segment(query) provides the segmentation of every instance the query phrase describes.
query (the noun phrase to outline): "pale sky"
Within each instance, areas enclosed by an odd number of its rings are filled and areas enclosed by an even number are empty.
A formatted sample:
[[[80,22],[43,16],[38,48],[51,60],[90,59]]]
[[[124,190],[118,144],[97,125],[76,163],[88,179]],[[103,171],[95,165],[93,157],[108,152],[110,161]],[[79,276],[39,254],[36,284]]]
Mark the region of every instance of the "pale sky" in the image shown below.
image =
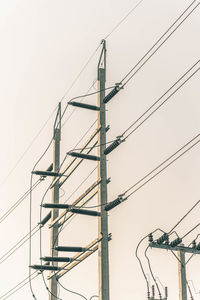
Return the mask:
[[[133,0],[115,1],[78,0],[74,1],[58,0],[0,0],[0,80],[1,130],[2,134],[0,186],[1,200],[1,217],[20,197],[30,187],[30,176],[33,166],[46,148],[52,136],[53,116],[19,163],[16,164],[45,123],[94,51],[115,26],[138,2]],[[119,300],[146,299],[146,284],[135,255],[135,250],[140,239],[158,227],[168,231],[200,197],[199,185],[200,145],[199,144],[122,204],[109,212],[109,230],[112,234],[112,240],[109,244],[110,268],[110,300]],[[108,156],[108,177],[112,177],[108,187],[108,198],[110,202],[200,132],[199,103],[199,73],[197,73],[161,108],[121,145]],[[107,123],[111,128],[107,135],[108,141],[116,138],[155,101],[199,59],[200,47],[199,37],[200,19],[200,5],[183,24],[126,86],[122,91],[107,104]],[[184,10],[193,1],[179,0],[144,0],[141,4],[107,39],[107,87],[119,82]],[[97,254],[94,254],[62,278],[61,283],[67,288],[82,294],[88,299],[93,295],[98,294],[98,269]],[[0,258],[29,231],[29,197],[13,213],[0,224],[1,243]],[[170,300],[178,300],[178,272],[177,261],[170,252],[153,249],[148,252],[155,276],[159,278],[163,285],[168,287]],[[20,282],[28,276],[28,242],[4,262],[0,264],[0,297]],[[95,112],[77,109],[68,122],[62,127],[61,160],[71,150],[97,117]],[[62,244],[85,246],[97,237],[97,219],[78,215],[62,232],[60,238]],[[97,64],[100,53],[99,49],[73,87],[62,101],[62,109],[72,97],[84,94],[93,84],[97,77]],[[84,162],[63,188],[65,194],[60,200],[64,202],[77,187],[96,166],[96,162]],[[34,227],[39,221],[40,201],[51,180],[47,178],[33,194],[32,223]],[[199,272],[200,264],[199,257],[195,255],[187,266],[187,279],[193,281],[197,291],[200,291]],[[176,229],[180,237],[199,222],[200,207],[197,207]],[[37,300],[49,298],[41,276],[32,282]],[[21,300],[33,299],[28,284],[8,299]],[[32,264],[39,263],[39,233],[33,239]],[[74,201],[83,192],[97,179],[94,172],[85,183],[73,196],[70,201]],[[49,256],[49,229],[47,225],[43,230],[43,254]],[[52,161],[52,147],[38,165],[37,169],[46,169]],[[148,245],[147,241],[142,244],[139,253],[144,265],[145,273],[150,274],[144,255],[144,251]],[[74,300],[82,298],[60,288],[60,298]],[[199,232],[198,228],[183,240],[187,246]],[[97,96],[92,96],[84,102],[96,104]],[[74,108],[70,106],[63,121],[67,119]],[[48,193],[45,202],[50,202],[52,193]],[[200,298],[192,288],[194,299]],[[94,92],[97,88],[95,83],[90,91]],[[93,132],[93,127],[84,140]],[[95,198],[90,204],[97,203]]]

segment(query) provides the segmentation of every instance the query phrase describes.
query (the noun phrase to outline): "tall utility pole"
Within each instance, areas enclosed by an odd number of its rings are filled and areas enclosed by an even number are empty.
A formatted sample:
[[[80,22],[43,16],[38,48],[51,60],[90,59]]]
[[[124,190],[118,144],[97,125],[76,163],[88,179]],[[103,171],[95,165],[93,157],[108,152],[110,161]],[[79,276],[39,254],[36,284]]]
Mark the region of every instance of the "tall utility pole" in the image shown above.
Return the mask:
[[[179,299],[182,300],[187,300],[187,296],[186,281],[186,271],[185,256],[185,252],[181,250],[179,250],[178,253],[179,260],[178,264],[179,280]]]
[[[59,103],[59,106],[56,120],[54,126],[54,142],[53,148],[54,146],[53,157],[53,171],[55,172],[59,172],[60,166],[60,150],[61,128],[61,103]],[[50,253],[52,257],[57,257],[58,253],[55,249],[56,246],[58,246],[58,222],[57,224],[51,228],[50,235]],[[53,276],[50,280],[50,292],[49,299],[52,300],[57,300],[57,281],[55,276]],[[52,203],[55,204],[59,203],[59,180],[57,180],[52,189]],[[58,209],[52,209],[51,214],[51,222],[52,222],[58,217],[59,211]],[[54,266],[58,266],[58,265],[57,261],[53,263]]]
[[[98,137],[98,154],[100,158],[98,165],[98,179],[101,180],[98,191],[98,199],[99,211],[101,215],[98,222],[98,228],[99,236],[102,235],[102,238],[99,244],[98,254],[99,266],[99,300],[109,300],[109,264],[108,241],[108,218],[107,211],[104,209],[107,202],[107,177],[106,156],[104,153],[106,146],[106,115],[105,104],[103,100],[105,96],[106,67],[106,42],[104,39],[102,42],[103,46],[98,66],[98,88],[100,92],[98,95],[98,105],[100,109],[98,113],[98,128],[101,128]]]
[[[92,111],[97,111],[98,115],[98,126],[83,146],[78,152],[71,151],[66,154],[73,157],[66,166],[64,170],[60,171],[60,147],[61,125],[61,107],[59,107],[54,126],[54,155],[53,172],[37,171],[33,173],[42,176],[54,176],[58,177],[53,182],[51,186],[53,188],[52,203],[46,203],[41,206],[51,209],[51,223],[49,227],[51,231],[50,251],[51,256],[40,258],[50,264],[46,265],[36,265],[30,266],[34,269],[45,271],[52,271],[48,277],[50,281],[50,296],[49,300],[57,300],[57,281],[63,276],[96,251],[98,251],[99,283],[99,300],[109,300],[109,262],[108,243],[111,239],[111,235],[108,232],[108,217],[106,208],[107,200],[107,184],[111,181],[107,178],[106,159],[105,151],[106,147],[106,133],[109,127],[106,127],[105,102],[104,104],[105,95],[106,67],[106,43],[104,39],[102,42],[102,49],[98,65],[98,106],[92,105],[86,103],[71,101],[67,103],[77,107],[88,109]],[[58,228],[71,218],[75,214],[81,214],[87,216],[98,218],[98,237],[93,241],[84,247],[82,245],[78,246],[71,246],[67,245],[61,246],[58,243]],[[59,188],[64,184],[84,160],[98,161],[98,179],[83,193],[74,201],[71,204],[59,203]],[[92,211],[83,208],[94,196],[98,195],[98,211]],[[77,253],[72,257],[57,255],[61,252],[65,253],[72,252]],[[98,157],[89,153],[98,146]],[[49,219],[49,213],[40,224],[44,225]],[[63,209],[62,213],[58,213],[58,209]],[[57,264],[63,262],[62,266]]]

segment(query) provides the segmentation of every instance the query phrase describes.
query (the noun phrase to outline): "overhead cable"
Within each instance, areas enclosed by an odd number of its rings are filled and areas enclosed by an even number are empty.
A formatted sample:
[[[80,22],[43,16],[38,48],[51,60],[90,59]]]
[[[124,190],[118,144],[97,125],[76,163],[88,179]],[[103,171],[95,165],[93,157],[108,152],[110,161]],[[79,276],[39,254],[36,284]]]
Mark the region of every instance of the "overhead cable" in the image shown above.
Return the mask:
[[[28,277],[27,277],[19,283],[5,294],[2,296],[0,296],[0,299],[3,299],[4,300],[8,298],[14,294],[19,290],[29,283],[30,282],[26,280],[30,278]],[[31,281],[40,275],[42,273],[38,273],[39,272],[37,271],[36,271],[32,273],[31,276]],[[34,274],[35,274],[35,276],[33,276]],[[38,274],[36,274],[34,273],[36,273]],[[25,282],[26,281],[28,282]]]
[[[30,232],[28,233],[22,238],[12,247],[2,256],[0,258],[0,264],[1,264],[6,260],[20,248],[29,240],[30,236]],[[31,237],[33,237],[39,230],[39,225],[37,225],[32,229],[31,233]]]
[[[200,60],[198,60],[195,64],[184,73],[173,85],[148,108],[144,113],[127,128],[122,134],[123,137],[135,124],[151,110],[157,104],[175,87],[184,77],[190,73],[192,69],[200,64]],[[127,138],[135,131],[151,116],[161,107],[180,89],[183,86],[200,70],[200,65],[196,70],[171,93],[166,99],[149,114],[142,122],[127,135],[123,138]]]
[[[144,0],[140,0],[125,16],[118,22],[120,23],[116,23],[118,24],[105,36],[104,40],[107,40],[113,33],[113,32],[117,30],[117,27],[118,29],[120,25],[131,15]]]
[[[155,49],[153,48],[159,44],[159,43],[165,36],[178,22],[193,5],[198,0],[194,0],[173,23],[164,33],[156,42],[145,54],[138,62],[125,76],[121,81],[120,83],[121,85],[126,78],[127,79],[125,82],[123,85],[123,88],[133,77],[141,68],[159,49],[171,36],[182,24],[193,12],[199,5],[200,3],[198,2],[197,4],[175,28],[153,52],[143,63],[128,79],[127,78],[136,68],[151,51],[151,50]]]
[[[0,218],[0,223],[2,223],[16,208],[26,199],[30,192],[30,189],[29,189],[12,205]],[[38,180],[34,183],[32,187],[32,191],[40,184],[41,180],[40,178],[39,180]]]
[[[158,166],[148,173],[134,184],[127,189],[126,191],[121,194],[114,200],[110,202],[105,205],[105,210],[109,210],[113,208],[129,198],[129,197],[135,193],[143,187],[162,172],[166,169],[177,160],[197,145],[200,141],[200,134],[197,134],[197,135],[190,140],[190,141],[185,144],[161,163]],[[134,188],[136,188],[131,192],[130,191]],[[156,171],[158,171],[154,174],[152,174]],[[149,178],[147,178],[151,175],[153,175]],[[142,182],[146,179],[148,179],[144,182]],[[130,192],[127,196],[126,194],[129,192]],[[139,186],[139,187],[136,186],[140,185]]]
[[[186,13],[193,5],[197,0],[194,0],[175,21],[165,32],[157,41],[146,53],[134,66],[125,76],[120,82],[116,84],[114,88],[110,93],[106,95],[104,99],[104,103],[107,103],[130,81],[136,74],[148,61],[161,47],[172,35],[183,23],[195,10],[200,5],[199,1],[198,3],[183,19],[173,30],[162,42],[148,57],[148,55],[167,34]],[[133,75],[130,74],[134,71]],[[142,63],[141,65],[139,64]],[[129,77],[128,79],[126,78]],[[125,82],[123,81],[126,80]]]
[[[145,251],[145,256],[147,260],[150,272],[156,286],[158,293],[160,299],[162,300],[162,295],[156,279],[153,273],[149,257],[147,256],[147,252],[149,248],[149,247],[148,245]]]
[[[139,189],[150,181],[172,164],[190,150],[197,145],[200,141],[200,139],[198,140],[196,139],[200,137],[200,134],[197,134],[197,135],[190,140],[190,141],[185,144],[174,153],[171,155],[166,159],[150,172],[141,179],[135,184],[128,188],[124,193],[125,194],[126,194],[137,185],[142,181],[145,179],[155,171],[157,170],[166,163],[173,158],[174,158],[174,159],[159,171],[154,175],[138,188],[129,194],[127,197],[129,197]],[[185,150],[184,149],[188,146],[190,146]],[[175,158],[174,157],[178,154],[180,154]],[[184,150],[183,152],[180,151]],[[191,143],[194,142],[193,144]]]

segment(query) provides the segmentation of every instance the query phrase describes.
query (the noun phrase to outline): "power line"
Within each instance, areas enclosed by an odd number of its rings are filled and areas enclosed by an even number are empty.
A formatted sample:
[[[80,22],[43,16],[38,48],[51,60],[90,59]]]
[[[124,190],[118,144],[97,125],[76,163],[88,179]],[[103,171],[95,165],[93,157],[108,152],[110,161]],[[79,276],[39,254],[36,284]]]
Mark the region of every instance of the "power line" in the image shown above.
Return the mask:
[[[111,31],[112,32],[108,33],[104,39],[104,40],[108,39],[113,32],[116,31],[117,28],[131,15],[136,9],[144,0],[139,1],[128,13],[127,13]]]
[[[143,113],[120,135],[117,138],[117,140],[112,140],[105,143],[105,145],[113,143],[113,144],[120,139],[120,142],[116,145],[118,146],[122,142],[123,142],[138,129],[157,111],[174,95],[200,70],[200,66],[188,77],[164,100],[157,106],[155,105],[157,104],[177,85],[184,77],[190,73],[192,69],[193,69],[199,64],[200,60],[199,60],[191,67],[165,92]],[[126,135],[125,134],[135,125],[142,119],[145,115],[147,115],[131,132]],[[70,151],[81,150],[81,148],[80,148],[76,148]],[[97,145],[93,147],[92,148],[99,147],[99,145]],[[92,147],[88,147],[84,149],[92,149],[90,148]],[[153,109],[155,106],[155,109],[151,111],[152,107]],[[107,153],[106,154],[110,153],[113,149]],[[148,114],[146,113],[151,112]]]
[[[200,223],[199,223],[196,225],[189,231],[183,236],[180,238],[183,239],[193,231],[200,225]]]
[[[169,234],[184,220],[192,211],[200,202],[200,200],[198,200],[187,212],[179,221],[175,224],[169,232]]]
[[[39,136],[43,130],[46,126],[47,124],[54,114],[57,108],[58,107],[56,107],[51,114],[47,120],[39,131],[33,139],[29,145],[18,160],[13,167],[2,181],[0,184],[0,188],[2,187],[5,182],[6,182],[9,177],[13,172],[22,160],[31,147]]]
[[[143,266],[142,262],[138,255],[138,251],[141,244],[146,238],[148,238],[149,235],[147,235],[141,239],[138,244],[135,251],[135,255],[138,261],[143,275],[146,282],[147,288],[147,297],[149,300],[150,296],[150,292],[149,283],[145,272]],[[163,230],[162,230],[158,228],[156,229],[151,233],[153,234],[158,231],[161,231],[163,234]]]
[[[191,75],[177,88],[157,107],[147,116],[144,120],[129,133],[125,138],[126,139],[136,131],[143,123],[147,120],[161,107],[173,96],[176,92],[192,78],[200,69],[199,67],[195,72],[191,73],[193,74]]]
[[[126,194],[137,185],[140,183],[150,175],[162,166],[171,159],[178,154],[179,154],[176,158],[175,158],[169,163],[154,175],[138,188],[129,194],[127,197],[129,197],[138,190],[145,185],[163,171],[169,166],[186,153],[190,150],[200,142],[200,139],[183,152],[180,155],[179,153],[183,150],[193,142],[200,136],[200,134],[197,135],[184,145],[166,159],[150,172],[141,179],[136,183],[127,189],[124,193],[125,194]]]
[[[138,62],[125,76],[121,81],[120,84],[130,75],[143,60],[154,48],[162,39],[174,26],[185,14],[197,0],[194,0],[183,12],[174,22],[164,33],[156,42],[145,54]],[[123,85],[123,88],[132,78],[141,68],[159,49],[171,36],[182,24],[191,14],[199,5],[200,3],[198,3],[190,12],[169,35],[153,52],[138,69],[127,79]]]
[[[160,289],[157,282],[152,270],[152,269],[149,257],[147,256],[147,252],[149,248],[149,247],[148,245],[145,251],[145,256],[147,260],[150,272],[155,284],[158,291],[159,298],[162,299],[162,295],[160,291]]]
[[[22,238],[12,247],[2,256],[0,258],[0,264],[1,264],[6,260],[13,254],[22,246],[29,240],[30,236],[30,232],[28,233]],[[32,229],[31,234],[31,236],[35,235],[39,230],[38,225],[37,225]],[[34,231],[37,227],[37,229],[34,233]]]
[[[122,136],[123,136],[143,117],[157,104],[158,104],[163,97],[167,95],[169,91],[170,91],[195,67],[199,64],[200,60],[199,60],[183,74],[171,87],[167,89],[167,91],[158,98],[146,111],[129,126],[122,134]],[[155,112],[178,91],[185,83],[189,80],[198,72],[200,68],[199,68],[191,75],[166,99],[156,109],[150,114],[148,118],[146,118],[143,122],[145,121]],[[142,124],[138,126],[140,127],[143,123],[140,123]],[[133,132],[136,130],[135,128]],[[131,133],[129,135],[133,133],[131,131]],[[128,137],[127,135],[126,139]]]
[[[72,111],[68,117],[63,123],[61,127],[62,129],[65,125],[70,119],[74,113],[77,109],[77,107],[75,107]],[[93,86],[96,82],[97,81],[96,79],[86,92],[86,96],[87,95]],[[84,98],[80,100],[80,102],[84,101],[85,97],[82,97]]]
[[[12,295],[14,294],[23,287],[30,282],[27,281],[25,284],[25,281],[30,277],[28,276],[14,287],[4,294],[5,295],[0,296],[0,299],[3,299],[4,300],[8,298]],[[31,277],[31,281],[37,277],[37,276],[41,274],[40,272],[39,274],[38,271],[36,271],[31,274],[32,279]],[[34,277],[32,277],[35,273],[37,273]],[[11,294],[9,293],[12,292]],[[21,285],[22,284],[24,285]]]
[[[26,191],[12,206],[0,217],[0,223],[1,223],[16,209],[26,198],[29,194],[30,193],[30,189]],[[43,179],[40,179],[38,180],[34,183],[32,187],[32,191],[38,186]]]

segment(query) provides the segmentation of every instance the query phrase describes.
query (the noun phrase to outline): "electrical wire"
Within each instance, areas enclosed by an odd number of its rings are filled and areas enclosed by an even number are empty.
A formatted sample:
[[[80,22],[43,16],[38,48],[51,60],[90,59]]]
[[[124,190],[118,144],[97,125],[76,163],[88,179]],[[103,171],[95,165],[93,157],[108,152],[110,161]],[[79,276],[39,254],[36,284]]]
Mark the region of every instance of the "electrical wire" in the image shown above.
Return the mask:
[[[188,78],[174,91],[155,109],[144,119],[141,123],[128,134],[125,138],[126,139],[136,131],[144,122],[148,119],[161,107],[173,96],[176,92],[196,74],[200,69],[199,67],[192,75]]]
[[[5,261],[20,248],[29,240],[30,236],[30,232],[29,232],[12,247],[2,256],[0,258],[0,264],[1,264]],[[39,230],[39,228],[37,224],[32,230],[31,235],[32,238]],[[36,228],[37,230],[34,233],[34,231]]]
[[[123,191],[122,195],[126,195],[129,191],[135,187],[145,179],[169,161],[170,161],[170,162],[155,174],[148,179],[132,192],[126,196],[126,200],[127,199],[133,194],[139,190],[153,179],[158,175],[161,173],[171,165],[177,160],[184,155],[193,148],[200,142],[200,139],[195,142],[194,141],[200,136],[200,134],[198,134],[188,142],[185,144],[161,163],[158,166],[148,173],[134,184],[130,187],[124,192]],[[98,205],[87,207],[88,208],[96,208],[102,206],[104,206],[112,202],[112,201],[106,204]],[[190,147],[185,150],[184,150],[186,147],[188,146]],[[184,151],[182,153],[180,153],[183,149]],[[180,154],[176,157],[174,157],[178,154]],[[171,162],[170,160],[173,158],[174,158]],[[193,142],[195,143],[193,144],[191,143]],[[192,144],[191,146],[188,145]]]
[[[39,131],[33,139],[29,145],[18,160],[13,167],[9,172],[4,179],[0,184],[0,188],[2,187],[5,182],[6,182],[9,177],[13,172],[22,160],[31,147],[39,136],[50,120],[54,114],[57,108],[58,107],[56,107],[51,114],[47,120]]]
[[[188,280],[188,283],[191,282],[194,290],[195,294],[200,294],[200,292],[197,292],[197,291],[194,284],[193,280]]]
[[[16,209],[26,198],[30,193],[30,189],[29,189],[12,205],[0,218],[0,223],[1,223]],[[34,183],[32,187],[32,191],[40,184],[43,179],[40,179],[38,180]]]
[[[198,200],[186,213],[172,228],[169,232],[169,234],[184,220],[192,211],[200,202],[200,200]]]
[[[61,128],[63,128],[70,119],[74,113],[77,109],[77,107],[75,107],[72,111],[68,117],[63,123]],[[96,79],[86,92],[86,94],[88,94],[93,86],[96,82],[97,81]],[[85,98],[84,96],[83,99],[80,100],[80,102],[83,102]]]
[[[195,67],[199,64],[200,60],[199,60],[194,64],[169,88],[168,88],[166,92],[153,103],[143,114],[139,117],[123,132],[121,136],[123,136],[139,121],[157,104],[166,96],[169,92],[170,91]],[[200,68],[198,68],[195,72],[188,77],[178,88],[176,88],[174,92],[167,97],[157,108],[153,110],[149,116],[144,119],[144,121],[139,124],[132,132],[125,137],[125,139],[130,135],[137,129],[154,113],[171,98],[182,86],[186,83],[198,72]]]
[[[56,107],[55,107],[47,120],[33,139],[29,145],[18,160],[13,167],[6,176],[1,182],[0,185],[0,189],[3,185],[19,164],[21,162],[25,155],[29,150],[39,136],[50,120],[54,114],[57,109],[57,104]],[[101,42],[91,55],[87,61],[84,65],[81,70],[75,78],[67,90],[61,98],[60,101],[61,103],[73,87],[80,77],[92,59],[93,58],[100,47],[101,46]]]
[[[147,297],[149,300],[150,296],[150,292],[149,283],[145,272],[142,264],[141,260],[138,255],[138,251],[141,244],[145,239],[149,237],[149,235],[147,235],[141,239],[138,244],[135,251],[135,255],[138,261],[142,272],[146,282],[147,288]],[[153,234],[158,231],[161,231],[163,233],[165,232],[159,228],[155,229],[152,233]]]
[[[191,7],[196,1],[197,0],[194,0],[183,12],[174,22],[164,33],[156,42],[145,54],[137,63],[125,76],[120,82],[121,85],[125,79],[127,81],[121,86],[124,87],[133,77],[147,62],[159,49],[172,35],[182,24],[192,13],[199,5],[200,3],[197,4],[189,13],[175,28],[164,40],[152,53],[142,64],[127,80],[126,79],[136,68],[146,57],[154,48],[154,47],[158,45],[158,44],[165,36],[174,26],[185,14]]]
[[[200,225],[200,223],[199,223],[196,225],[189,231],[183,236],[180,238],[183,239],[193,231]]]
[[[99,298],[99,296],[95,295],[94,295],[88,300],[93,300],[91,299],[96,297]]]
[[[0,296],[0,299],[3,299],[4,300],[8,298],[12,295],[14,294],[23,287],[30,282],[28,281],[25,283],[24,283],[28,278],[29,280],[29,276],[28,276],[14,287],[4,294],[5,295]],[[31,282],[34,279],[39,275],[41,274],[36,271],[31,274],[32,279],[31,277]],[[33,277],[32,277],[35,273],[38,273]],[[12,292],[11,294],[9,293]],[[22,284],[24,285],[21,285]]]
[[[140,4],[143,4],[141,3],[145,0],[141,0],[125,15],[117,24],[110,32],[111,33],[109,33],[105,36],[104,40],[108,39],[113,33],[115,31],[116,31],[119,26],[133,13]]]
[[[48,145],[45,150],[35,164],[33,168],[31,173],[30,186],[30,199],[29,218],[29,228],[30,232],[29,235],[30,236],[29,241],[29,264],[31,267],[31,259],[32,251],[31,253],[32,242],[31,238],[32,226],[32,220],[31,222],[32,216],[32,191],[31,193],[32,188],[33,172],[38,164],[45,155],[49,149],[53,141],[54,137],[55,136],[53,136],[50,141]],[[32,297],[36,300],[38,300],[37,299],[33,291],[32,284],[30,278],[31,280],[31,270],[29,267],[29,282],[30,290],[32,294]]]
[[[98,94],[102,92],[113,88],[115,86],[112,86],[105,88],[91,93],[87,93],[82,95],[71,98],[68,102],[65,108],[64,109],[63,114],[62,112],[61,120],[65,114],[67,108],[69,104],[70,103],[77,99],[90,96]]]
[[[185,144],[174,153],[171,155],[166,159],[150,172],[146,175],[143,177],[133,185],[126,190],[123,194],[126,194],[137,185],[140,183],[155,171],[158,169],[184,149],[197,139],[200,135],[200,134],[198,134],[188,142]],[[132,192],[127,196],[126,195],[127,199],[129,197],[137,191],[162,172],[178,159],[194,147],[200,142],[200,140],[198,140],[192,145],[190,147],[180,154],[164,167],[149,179],[138,188]]]
[[[51,183],[46,190],[42,198],[40,206],[40,223],[42,219],[42,208],[43,202],[47,194],[51,187]],[[49,295],[51,295],[57,299],[59,300],[63,300],[62,299],[58,297],[54,294],[51,292],[46,283],[43,272],[42,275],[42,276],[44,284]],[[40,263],[42,267],[42,256],[43,258],[42,251],[42,232],[40,227]],[[52,263],[54,267],[54,262],[52,262]],[[53,247],[54,249],[54,244]],[[56,238],[57,240],[57,237]]]
[[[148,113],[151,109],[163,99],[166,94],[171,90],[195,67],[200,63],[200,60],[198,60],[195,64],[186,71],[173,85],[160,97],[139,117],[119,136],[124,138],[123,142],[124,141],[145,123],[153,114],[157,111],[176,93],[200,70],[200,67],[199,67],[186,79],[162,102],[152,111],[129,133],[125,136],[124,135],[135,125]],[[109,144],[114,142],[116,140],[112,140],[103,144],[94,146],[94,147],[98,147],[100,146]],[[70,151],[77,151],[82,149],[80,148],[75,148]],[[84,149],[91,149],[91,147],[88,147]]]
[[[189,292],[191,300],[194,300],[191,289],[188,283],[188,281],[186,281],[186,282]]]
[[[85,296],[75,291],[68,289],[62,285],[58,279],[57,280],[57,281],[62,288],[66,291],[81,297],[86,300],[88,300]]]
[[[147,252],[149,248],[149,246],[147,246],[147,247],[144,253],[145,253],[145,256],[147,260],[150,272],[154,282],[155,282],[156,287],[158,292],[159,298],[162,299],[162,295],[160,291],[160,289],[157,282],[152,270],[152,267],[151,266],[149,257],[147,256]]]

